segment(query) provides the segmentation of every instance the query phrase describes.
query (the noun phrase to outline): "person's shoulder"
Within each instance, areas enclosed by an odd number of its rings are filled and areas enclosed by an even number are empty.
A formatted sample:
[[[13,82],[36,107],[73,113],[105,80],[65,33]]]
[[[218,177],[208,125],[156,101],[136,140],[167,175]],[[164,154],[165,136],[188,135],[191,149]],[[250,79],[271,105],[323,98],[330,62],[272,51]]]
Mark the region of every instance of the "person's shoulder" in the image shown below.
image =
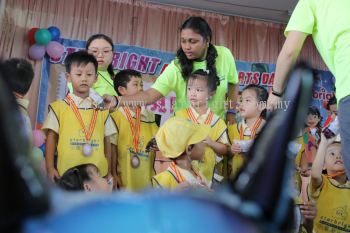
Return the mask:
[[[224,46],[218,45],[214,45],[215,48],[218,54],[231,54],[231,50],[228,48]]]
[[[157,183],[160,186],[164,188],[169,188],[175,184],[177,182],[173,175],[167,170],[166,170],[162,172],[157,174],[158,175],[153,176],[153,178]]]
[[[63,99],[58,99],[60,100],[53,101],[53,102],[49,104],[52,108],[59,108],[67,106],[69,106],[67,102]]]

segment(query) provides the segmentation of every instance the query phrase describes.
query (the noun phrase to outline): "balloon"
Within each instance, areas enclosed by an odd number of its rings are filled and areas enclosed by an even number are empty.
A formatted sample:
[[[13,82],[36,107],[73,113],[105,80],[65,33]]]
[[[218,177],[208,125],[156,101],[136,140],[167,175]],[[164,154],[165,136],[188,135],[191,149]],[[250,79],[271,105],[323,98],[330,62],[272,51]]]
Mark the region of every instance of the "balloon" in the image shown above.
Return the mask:
[[[44,154],[45,154],[46,148],[46,143],[43,144],[39,147],[40,149],[43,153]]]
[[[35,33],[35,39],[36,43],[42,45],[46,45],[50,42],[52,38],[50,32],[46,29],[38,29]]]
[[[39,60],[43,58],[45,54],[45,47],[37,44],[32,44],[34,45],[30,46],[28,53],[29,57],[34,60]]]
[[[35,43],[35,36],[34,38],[35,33],[39,28],[34,27],[32,28],[28,31],[28,38],[30,45],[36,44]]]
[[[32,151],[31,155],[32,153],[32,157],[37,164],[43,161],[44,159],[44,155],[41,149],[37,148],[38,147],[33,147],[31,153]]]
[[[50,33],[52,37],[52,41],[59,41],[60,37],[60,29],[54,26],[52,26],[48,28],[48,30]]]
[[[59,42],[55,41],[50,41],[46,46],[46,51],[49,56],[54,59],[60,58],[63,54],[64,52],[64,48]]]
[[[45,139],[45,137],[42,131],[40,130],[33,130],[33,145],[36,147],[40,147],[43,143],[44,145]]]

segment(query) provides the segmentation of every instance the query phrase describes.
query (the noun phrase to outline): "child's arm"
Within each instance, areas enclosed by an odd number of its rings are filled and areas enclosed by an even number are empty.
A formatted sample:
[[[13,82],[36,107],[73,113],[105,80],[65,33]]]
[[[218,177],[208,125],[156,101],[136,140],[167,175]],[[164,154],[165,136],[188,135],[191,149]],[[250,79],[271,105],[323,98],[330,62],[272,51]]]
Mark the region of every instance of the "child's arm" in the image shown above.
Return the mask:
[[[118,173],[119,173],[117,169],[118,163],[118,146],[113,144],[111,144],[112,158],[112,174],[114,178],[114,182],[115,188],[119,188],[122,187],[121,179],[120,178]]]
[[[213,149],[216,154],[222,155],[226,155],[227,151],[227,146],[225,144],[218,142],[214,141],[208,136],[205,141],[205,142],[209,147]]]
[[[45,161],[47,173],[51,181],[55,182],[55,177],[56,179],[60,178],[60,177],[57,170],[55,169],[54,164],[54,156],[58,139],[58,134],[52,130],[48,129],[46,137],[47,137],[46,141],[45,156]]]
[[[335,138],[329,139],[327,139],[322,132],[321,137],[321,141],[314,160],[312,165],[311,174],[312,187],[314,188],[318,188],[322,183],[322,172],[324,165],[325,158],[328,145],[332,143],[335,139]]]
[[[105,136],[107,137],[104,137],[104,151],[108,164],[108,168],[107,179],[112,178],[111,172],[112,167],[111,152],[111,147],[110,140],[109,136]]]

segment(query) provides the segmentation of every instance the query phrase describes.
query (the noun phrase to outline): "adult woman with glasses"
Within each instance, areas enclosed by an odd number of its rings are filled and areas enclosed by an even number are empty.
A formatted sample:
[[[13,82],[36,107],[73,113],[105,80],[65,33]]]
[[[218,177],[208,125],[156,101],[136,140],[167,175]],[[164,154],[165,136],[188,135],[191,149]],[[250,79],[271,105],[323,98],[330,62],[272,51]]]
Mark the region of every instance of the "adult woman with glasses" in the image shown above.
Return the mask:
[[[90,37],[87,41],[86,46],[87,51],[95,57],[98,63],[98,77],[96,82],[93,86],[93,88],[98,94],[102,96],[105,94],[112,95],[116,96],[117,94],[114,89],[113,82],[114,77],[114,73],[112,64],[113,52],[114,47],[113,46],[113,42],[111,38],[103,34],[95,34]]]

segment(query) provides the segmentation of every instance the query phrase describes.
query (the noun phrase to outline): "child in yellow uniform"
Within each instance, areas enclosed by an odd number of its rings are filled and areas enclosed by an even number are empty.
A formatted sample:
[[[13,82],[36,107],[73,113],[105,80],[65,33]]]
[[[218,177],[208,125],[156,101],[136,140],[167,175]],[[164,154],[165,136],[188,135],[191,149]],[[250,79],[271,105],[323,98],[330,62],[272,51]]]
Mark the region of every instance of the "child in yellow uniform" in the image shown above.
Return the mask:
[[[327,139],[322,132],[321,137],[321,141],[312,165],[311,176],[311,182],[309,186],[309,191],[310,197],[316,201],[317,213],[314,223],[314,232],[320,233],[327,232],[350,232],[350,183],[345,173],[345,169],[341,149],[341,144],[338,138],[335,137]],[[323,175],[322,171],[325,166],[328,175]]]
[[[191,187],[209,189],[209,183],[201,173],[202,172],[196,170],[192,165],[192,161],[201,160],[203,157],[205,149],[205,145],[204,141],[208,136],[210,129],[209,125],[205,125],[195,124],[188,120],[181,117],[176,117],[176,116],[166,121],[163,126],[161,126],[156,136],[157,145],[163,156],[172,160],[170,166],[164,171],[154,176],[152,180],[153,187],[168,189],[172,190],[182,188]]]
[[[208,71],[201,70],[197,70],[189,76],[186,83],[187,89],[187,97],[191,106],[185,109],[180,110],[175,113],[175,116],[183,117],[190,120],[196,124],[202,124],[209,125],[211,128],[208,136],[205,141],[206,147],[203,160],[193,161],[193,166],[200,170],[207,180],[212,181],[213,177],[216,182],[222,182],[225,176],[223,165],[223,158],[227,153],[227,148],[229,144],[227,133],[227,127],[224,121],[209,108],[208,103],[209,99],[214,95],[218,84],[219,84],[219,78]]]
[[[111,114],[113,120],[117,127],[117,133],[112,142],[113,175],[118,182],[120,187],[132,191],[139,191],[151,186],[151,179],[153,175],[155,175],[154,163],[155,159],[155,151],[147,151],[146,147],[149,141],[153,138],[157,131],[158,127],[155,121],[155,115],[144,107],[133,107],[131,102],[129,106],[121,107]],[[139,72],[132,70],[123,70],[116,74],[114,81],[114,87],[119,96],[127,96],[135,94],[143,90],[142,78]]]
[[[232,144],[231,149],[231,153],[233,153],[233,157],[231,161],[231,172],[230,176],[235,177],[238,171],[241,167],[244,161],[245,157],[245,152],[247,152],[249,147],[262,128],[265,123],[264,117],[266,110],[266,102],[268,97],[268,93],[263,87],[256,85],[247,85],[242,92],[241,98],[241,102],[239,106],[239,110],[242,120],[235,124],[229,125],[228,132],[229,138]]]
[[[68,55],[65,61],[66,71],[66,77],[68,81],[72,82],[73,89],[73,93],[67,95],[65,99],[56,101],[50,104],[48,115],[44,123],[42,128],[46,133],[47,140],[46,143],[46,167],[49,178],[53,181],[63,175],[66,170],[81,164],[91,163],[95,165],[103,176],[108,176],[108,179],[112,178],[110,168],[111,159],[110,158],[110,145],[109,136],[116,133],[115,127],[110,118],[109,111],[102,111],[98,110],[97,105],[89,96],[89,89],[96,80],[97,61],[93,56],[84,51],[80,51]],[[58,154],[57,161],[57,170],[54,164],[54,156],[56,149]]]

